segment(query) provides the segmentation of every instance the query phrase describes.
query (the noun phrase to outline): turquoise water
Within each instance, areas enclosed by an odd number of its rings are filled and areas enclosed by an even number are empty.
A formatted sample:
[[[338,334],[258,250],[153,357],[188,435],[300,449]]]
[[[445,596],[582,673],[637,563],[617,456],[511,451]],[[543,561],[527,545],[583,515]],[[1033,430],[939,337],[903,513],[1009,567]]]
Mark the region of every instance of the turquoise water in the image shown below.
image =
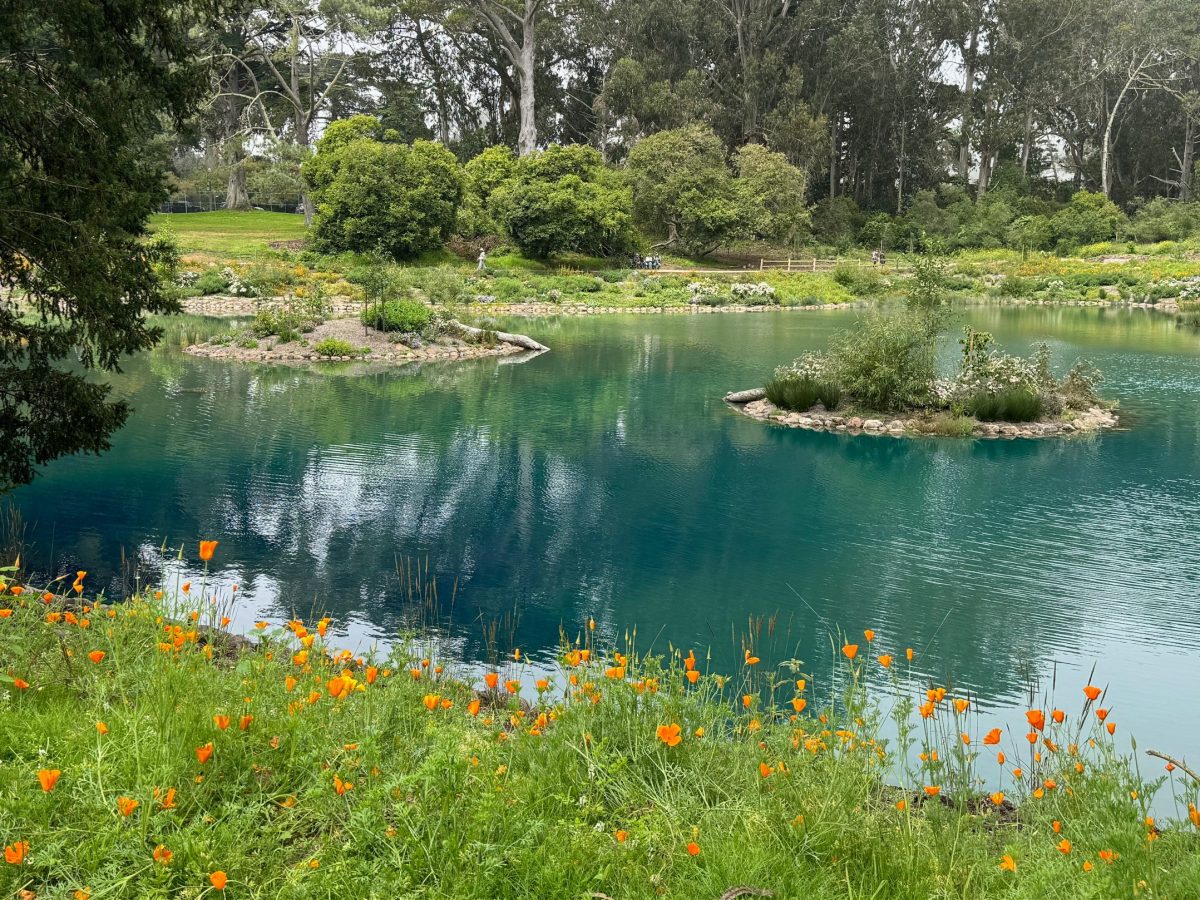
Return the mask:
[[[550,658],[562,627],[574,634],[590,615],[610,639],[636,625],[639,648],[711,647],[719,665],[734,667],[747,634],[765,661],[799,657],[816,678],[828,670],[832,632],[874,628],[886,649],[916,648],[920,674],[976,693],[982,706],[1010,707],[1056,683],[1070,709],[1093,664],[1098,684],[1112,683],[1113,717],[1146,745],[1182,751],[1200,741],[1200,724],[1179,712],[1200,707],[1200,336],[1143,311],[974,308],[962,314],[1016,352],[1045,337],[1061,370],[1083,354],[1107,372],[1106,394],[1120,399],[1129,429],[1093,437],[1041,442],[855,437],[771,428],[733,413],[719,400],[724,391],[759,385],[771,367],[824,342],[855,313],[837,312],[525,320],[511,324],[554,348],[527,362],[487,360],[386,372],[353,366],[324,371],[197,360],[168,348],[131,361],[117,385],[138,410],[105,457],[63,460],[14,498],[25,519],[28,560],[43,571],[85,570],[114,594],[139,577],[157,579],[160,546],[194,548],[198,537],[220,538],[215,577],[239,585],[237,625],[328,609],[349,644],[379,642],[430,614],[405,601],[397,561],[425,560],[440,581],[439,634],[469,660],[487,658],[486,632],[538,659]]]

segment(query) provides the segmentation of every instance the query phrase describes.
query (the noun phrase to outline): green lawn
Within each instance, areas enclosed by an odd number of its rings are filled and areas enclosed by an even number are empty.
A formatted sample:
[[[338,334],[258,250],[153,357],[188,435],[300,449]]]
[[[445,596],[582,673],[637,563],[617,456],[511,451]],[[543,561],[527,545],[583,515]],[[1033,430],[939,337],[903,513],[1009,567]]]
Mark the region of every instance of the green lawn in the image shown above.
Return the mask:
[[[302,215],[261,211],[241,212],[214,211],[216,212],[159,214],[152,216],[151,225],[153,230],[170,229],[177,237],[182,253],[209,253],[229,258],[246,259],[270,250],[269,243],[275,241],[296,240],[305,237],[306,231]]]

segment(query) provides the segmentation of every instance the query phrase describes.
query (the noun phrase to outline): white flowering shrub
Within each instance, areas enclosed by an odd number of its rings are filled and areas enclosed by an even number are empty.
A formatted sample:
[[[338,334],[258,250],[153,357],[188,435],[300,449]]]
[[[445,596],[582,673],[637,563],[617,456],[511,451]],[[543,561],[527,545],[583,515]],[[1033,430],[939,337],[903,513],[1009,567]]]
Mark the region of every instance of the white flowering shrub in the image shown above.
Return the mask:
[[[227,290],[229,294],[234,296],[253,297],[258,296],[258,291],[249,283],[241,279],[236,271],[231,267],[225,267],[222,271],[222,275],[228,283]]]
[[[752,304],[774,303],[776,292],[774,287],[767,282],[745,283],[739,283],[732,284],[730,291],[735,301]]]

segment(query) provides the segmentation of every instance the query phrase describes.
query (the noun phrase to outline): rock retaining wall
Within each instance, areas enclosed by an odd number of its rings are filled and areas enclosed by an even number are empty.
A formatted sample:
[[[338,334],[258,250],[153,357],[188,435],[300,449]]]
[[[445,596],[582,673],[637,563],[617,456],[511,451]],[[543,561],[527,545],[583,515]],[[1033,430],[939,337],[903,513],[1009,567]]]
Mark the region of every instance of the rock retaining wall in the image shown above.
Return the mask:
[[[733,407],[749,417],[790,427],[875,435],[910,436],[930,433],[926,426],[928,421],[917,417],[901,417],[885,419],[848,416],[818,412],[799,413],[782,410],[766,399],[758,399],[743,403],[729,402]],[[1110,410],[1097,406],[1081,412],[1068,421],[1009,423],[975,422],[971,436],[989,438],[1036,438],[1086,433],[1116,427],[1118,416]]]

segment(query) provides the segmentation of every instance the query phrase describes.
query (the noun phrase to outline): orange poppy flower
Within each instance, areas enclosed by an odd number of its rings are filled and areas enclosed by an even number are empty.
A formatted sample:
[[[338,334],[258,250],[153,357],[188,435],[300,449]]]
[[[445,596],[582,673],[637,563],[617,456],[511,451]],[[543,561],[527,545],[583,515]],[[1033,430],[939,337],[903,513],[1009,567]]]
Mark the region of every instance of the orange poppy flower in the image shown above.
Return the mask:
[[[924,791],[927,795],[931,797],[936,796],[940,794],[940,786],[925,786]]]
[[[1023,777],[1023,771],[1020,767],[1012,769],[1012,773],[1013,777],[1019,779]]]
[[[152,858],[157,862],[165,866],[169,864],[173,857],[173,852],[168,849],[163,845],[159,843],[152,852]]]
[[[773,768],[764,762],[760,762],[759,767],[760,776],[764,779],[773,774]]]
[[[196,748],[195,753],[197,759],[200,764],[205,764],[211,757],[213,753],[213,744],[211,741],[203,745]]]
[[[700,848],[697,843],[693,841],[688,843],[686,848],[689,855],[694,857],[700,854]]]
[[[1052,718],[1055,723],[1060,724],[1064,721],[1065,717],[1065,712],[1059,709],[1054,709],[1052,712]]]
[[[1031,727],[1039,731],[1044,729],[1045,721],[1045,716],[1043,711],[1039,709],[1027,711],[1026,716],[1027,720]]]
[[[520,683],[518,680],[510,679],[505,681],[505,687],[508,692],[514,694],[520,691]]]
[[[1109,848],[1098,852],[1098,857],[1103,861],[1111,865],[1116,857],[1119,855]]]
[[[999,743],[1001,738],[1001,728],[994,728],[986,734],[983,739],[983,743],[986,745],[995,745]]]
[[[497,688],[499,677],[497,673],[493,672],[488,672],[484,677],[485,683],[488,688],[494,690]]]
[[[681,730],[679,725],[675,723],[657,726],[656,734],[657,738],[670,747],[676,747],[681,741]]]
[[[423,697],[423,702],[426,708],[431,711],[436,709],[440,698],[438,695],[428,694]]]
[[[42,769],[37,772],[37,776],[43,792],[47,793],[53,790],[57,781],[61,775],[61,771],[57,769]]]
[[[1010,855],[1006,854],[1001,859],[999,866],[1002,871],[1016,872],[1016,863],[1014,858]]]
[[[1099,708],[1095,711],[1097,717],[1100,721],[1104,721],[1107,717],[1109,710],[1106,708]]]
[[[341,796],[354,788],[353,784],[345,781],[335,774],[333,778],[333,785],[337,794]]]
[[[689,683],[696,684],[701,674],[697,670],[692,669],[685,672],[685,676]]]
[[[865,638],[868,643],[873,642],[875,636],[875,632],[871,629],[866,629],[863,633]]]
[[[790,701],[796,713],[802,712],[806,708],[807,700],[801,697],[796,697]]]
[[[190,594],[190,581],[189,581],[182,584],[181,589],[184,594]]]
[[[922,717],[926,719],[932,717],[935,709],[933,701],[928,701],[919,707],[919,711]]]
[[[691,671],[695,669],[696,659],[693,651],[689,651],[689,655],[683,660],[686,671]]]
[[[470,716],[477,716],[480,710],[481,704],[480,699],[476,698],[468,702],[467,710]]]
[[[210,882],[215,889],[219,891],[223,891],[228,883],[228,877],[224,871],[219,870],[210,874],[209,878]]]
[[[165,795],[161,795],[160,804],[161,808],[165,810],[176,808],[175,798],[176,790],[173,786],[167,790]],[[159,798],[160,792],[155,788],[155,796]]]
[[[214,540],[201,540],[199,543],[199,555],[201,560],[205,562],[211,561],[215,550],[219,542]]]
[[[23,679],[18,677],[15,677],[12,682],[14,687],[19,690],[25,690],[29,688],[29,683]]]
[[[109,729],[105,722],[101,721],[97,721],[95,725],[97,731],[101,736],[106,735],[109,731]]]
[[[24,860],[29,851],[29,845],[27,841],[18,841],[4,847],[4,854],[5,862],[11,865],[20,865]]]
[[[1089,684],[1082,689],[1089,701],[1095,701],[1100,697],[1101,691],[1099,688]]]
[[[230,718],[226,715],[218,714],[213,716],[214,723],[218,729],[224,731],[230,726]]]
[[[606,669],[605,671],[606,677],[615,680],[620,680],[624,678],[625,674],[625,668],[622,666],[614,666]],[[516,683],[515,682],[506,682],[506,688],[508,684]]]
[[[8,618],[12,616],[12,609],[0,609],[0,618]]]
[[[293,691],[297,684],[297,679],[290,675],[285,678],[285,689],[289,692]]]
[[[1027,739],[1031,745],[1036,744],[1038,740],[1038,735],[1036,731],[1032,731],[1026,734]]]
[[[957,713],[960,714],[966,712],[969,707],[969,701],[962,698],[958,698],[954,700],[954,705]]]
[[[1110,736],[1115,734],[1116,725],[1112,722],[1108,722],[1105,726],[1106,729],[1110,735]]]
[[[1056,845],[1060,853],[1069,854],[1072,849],[1071,841],[1065,838]]]
[[[994,806],[999,807],[1003,803],[1005,795],[1001,792],[997,791],[990,795],[990,800]]]
[[[905,811],[907,807],[907,802],[903,799],[900,800],[895,803],[895,808],[900,811]]]
[[[92,650],[88,655],[89,660],[95,664],[98,664],[102,662],[106,655],[105,651],[97,650]]]
[[[842,647],[842,652],[848,659],[853,660],[857,655],[859,649],[857,644],[847,644]]]
[[[747,650],[744,655],[745,665],[750,666],[756,665],[760,662],[760,658],[751,654],[751,652]]]
[[[116,804],[119,812],[124,817],[130,816],[139,806],[141,802],[128,797],[122,796],[117,798]]]
[[[906,657],[907,661],[912,662],[914,657],[913,649],[910,647],[906,649]]]
[[[879,663],[885,668],[890,668],[893,661],[892,655],[888,654],[884,654],[877,658]]]
[[[614,836],[618,843],[623,843],[627,840],[628,836],[628,831],[621,829],[619,829],[614,832]]]
[[[997,753],[997,761],[999,765],[1004,765],[1006,760],[1005,754],[1001,751]]]
[[[253,719],[253,715],[246,714],[241,717],[239,721],[239,730],[246,731],[248,730]]]

